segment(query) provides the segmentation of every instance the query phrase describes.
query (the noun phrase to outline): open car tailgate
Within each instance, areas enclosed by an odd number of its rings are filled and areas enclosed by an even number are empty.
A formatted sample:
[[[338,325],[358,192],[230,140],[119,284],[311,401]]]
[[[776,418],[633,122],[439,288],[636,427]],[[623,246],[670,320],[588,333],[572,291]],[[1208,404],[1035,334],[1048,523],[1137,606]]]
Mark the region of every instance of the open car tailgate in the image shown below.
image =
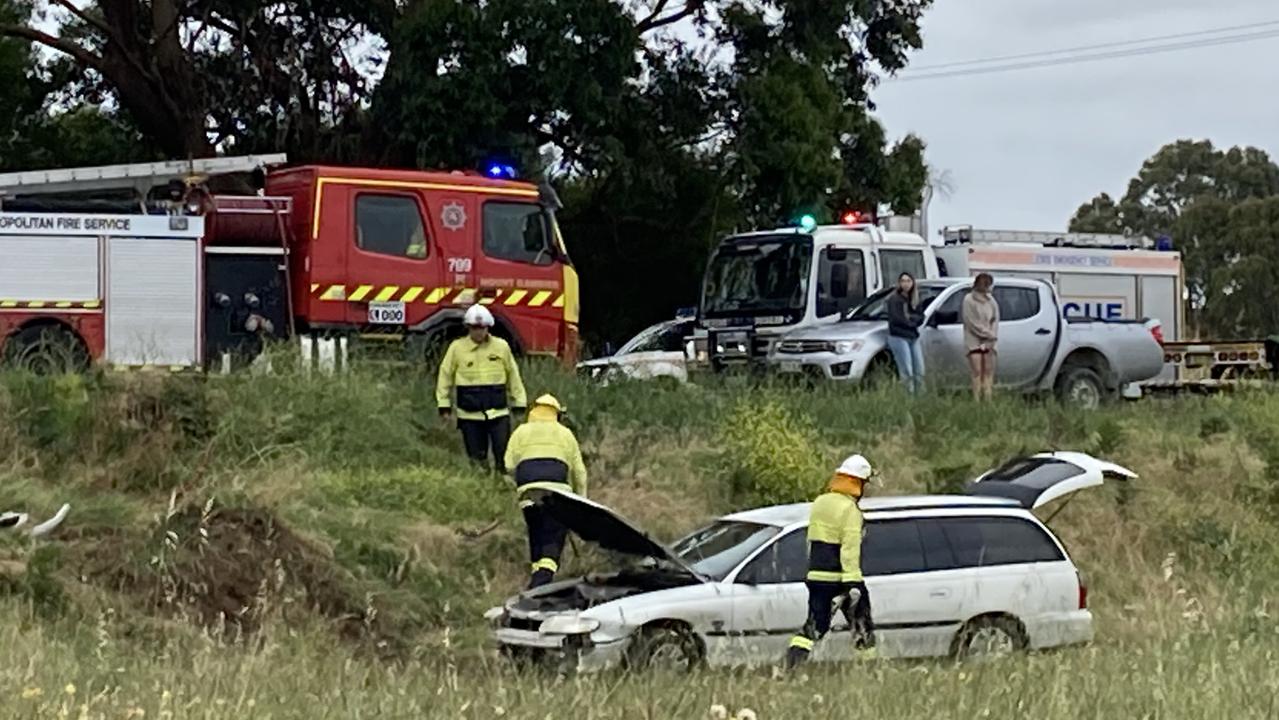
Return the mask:
[[[1105,480],[1137,480],[1137,474],[1121,466],[1077,452],[1046,452],[1027,457],[1018,458],[982,475],[967,486],[966,491],[969,495],[1013,499],[1027,509],[1035,509],[1082,489],[1102,485]]]

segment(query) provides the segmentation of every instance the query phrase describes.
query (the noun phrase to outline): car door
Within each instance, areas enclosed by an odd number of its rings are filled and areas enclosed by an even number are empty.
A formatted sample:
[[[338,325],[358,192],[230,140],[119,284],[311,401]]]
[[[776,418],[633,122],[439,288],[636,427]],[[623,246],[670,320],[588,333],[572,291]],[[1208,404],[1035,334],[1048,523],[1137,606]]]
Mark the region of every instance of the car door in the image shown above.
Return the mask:
[[[808,566],[806,528],[800,528],[776,539],[743,565],[731,585],[731,624],[725,631],[730,637],[729,651],[733,656],[733,663],[760,664],[776,663],[782,659],[792,637],[800,630],[807,618],[807,589],[804,581]]]
[[[1078,579],[1075,569],[1057,543],[1040,524],[1027,517],[989,514],[980,516],[948,517],[935,520],[953,551],[955,560],[963,575],[963,601],[959,617],[963,620],[990,614],[1006,615],[1017,619],[1025,629],[1032,646],[1055,646],[1071,624],[1071,615],[1079,608]]]
[[[993,289],[993,296],[1000,310],[997,348],[996,383],[1004,387],[1021,388],[1031,385],[1039,378],[1053,353],[1059,324],[1051,297],[1045,298],[1048,289],[1045,285],[1020,283],[998,284]]]
[[[926,375],[945,386],[963,385],[968,382],[969,374],[962,322],[962,303],[972,289],[968,286],[953,288],[937,301],[938,307],[929,317],[921,332],[921,340],[925,357]]]
[[[945,654],[959,625],[960,605],[963,601],[962,572],[952,567],[954,563],[941,555],[945,548],[934,528],[925,528],[918,518],[899,517],[872,520],[867,523],[862,550],[862,564],[871,603],[877,641],[882,654],[888,657],[927,657]],[[841,658],[853,653],[851,634],[847,632],[832,633],[829,652]],[[841,616],[837,628],[847,628]]]

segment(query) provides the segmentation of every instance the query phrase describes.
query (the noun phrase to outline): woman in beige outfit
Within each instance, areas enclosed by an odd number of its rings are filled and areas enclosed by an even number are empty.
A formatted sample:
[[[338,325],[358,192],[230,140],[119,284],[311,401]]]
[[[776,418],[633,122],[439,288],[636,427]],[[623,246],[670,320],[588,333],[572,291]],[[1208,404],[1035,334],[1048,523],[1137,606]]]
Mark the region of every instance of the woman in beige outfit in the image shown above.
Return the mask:
[[[962,311],[965,345],[971,374],[974,397],[979,400],[992,398],[997,354],[996,347],[1000,314],[998,306],[991,293],[994,279],[988,273],[981,273],[974,280],[973,290],[963,301]]]

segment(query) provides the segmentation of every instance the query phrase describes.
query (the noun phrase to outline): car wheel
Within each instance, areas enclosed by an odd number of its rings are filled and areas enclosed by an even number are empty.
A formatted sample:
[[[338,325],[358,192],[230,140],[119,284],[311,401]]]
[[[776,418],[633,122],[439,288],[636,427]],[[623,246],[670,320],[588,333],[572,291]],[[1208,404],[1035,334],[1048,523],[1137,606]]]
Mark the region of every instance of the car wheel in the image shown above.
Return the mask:
[[[641,630],[627,651],[626,662],[627,669],[682,673],[690,672],[701,664],[703,655],[700,643],[690,630],[684,628],[664,627],[648,627]]]
[[[1099,408],[1108,394],[1100,376],[1091,368],[1079,366],[1065,368],[1057,386],[1057,393],[1061,402],[1086,410],[1094,410]]]
[[[981,661],[1000,658],[1024,650],[1027,644],[1024,632],[1017,621],[1006,617],[985,617],[972,620],[962,628],[956,637],[953,655],[958,659]]]

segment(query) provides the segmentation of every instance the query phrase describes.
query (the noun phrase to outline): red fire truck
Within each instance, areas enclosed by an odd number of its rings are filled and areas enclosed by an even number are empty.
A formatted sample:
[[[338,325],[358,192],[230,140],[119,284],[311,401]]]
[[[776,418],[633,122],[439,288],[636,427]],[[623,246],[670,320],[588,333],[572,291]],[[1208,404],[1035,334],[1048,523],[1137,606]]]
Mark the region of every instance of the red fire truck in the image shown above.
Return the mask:
[[[0,175],[0,355],[14,363],[61,369],[90,364],[224,369],[254,359],[268,338],[302,337],[305,347],[337,342],[342,347],[389,343],[409,360],[420,361],[460,332],[464,308],[477,302],[489,306],[498,321],[495,330],[522,354],[555,356],[574,363],[578,352],[578,280],[554,217],[559,203],[551,189],[509,179],[510,168],[495,167],[491,175],[321,166],[286,167],[282,154]],[[228,195],[217,190],[234,180],[252,190]]]

